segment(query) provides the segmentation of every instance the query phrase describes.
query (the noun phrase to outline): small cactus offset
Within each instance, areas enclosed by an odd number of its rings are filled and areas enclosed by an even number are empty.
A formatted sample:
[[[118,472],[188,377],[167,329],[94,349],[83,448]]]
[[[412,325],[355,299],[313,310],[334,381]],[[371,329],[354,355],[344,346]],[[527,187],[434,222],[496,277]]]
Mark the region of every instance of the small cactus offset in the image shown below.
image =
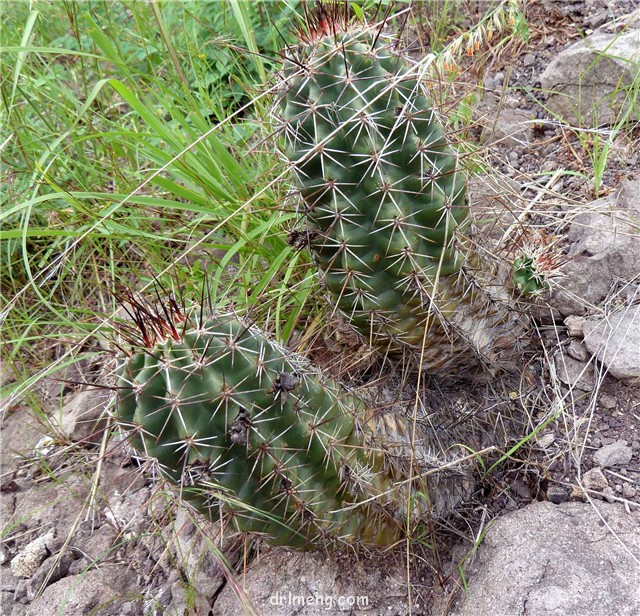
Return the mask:
[[[291,164],[304,207],[310,247],[332,299],[346,318],[372,345],[396,352],[409,350],[418,357],[425,341],[424,369],[447,374],[462,372],[479,364],[492,367],[514,367],[514,353],[526,329],[519,315],[511,309],[506,289],[482,286],[486,276],[475,276],[483,261],[465,234],[470,220],[466,199],[466,181],[455,150],[451,146],[417,67],[398,52],[395,42],[380,29],[350,19],[341,5],[328,5],[313,15],[300,47],[280,75],[280,92],[273,110],[285,139],[285,154]]]
[[[308,364],[230,314],[205,318],[192,312],[189,316],[174,303],[158,312],[132,298],[134,319],[141,334],[138,349],[125,357],[117,369],[117,397],[114,414],[131,436],[131,444],[146,456],[156,460],[162,476],[180,487],[181,496],[213,521],[228,513],[235,529],[259,534],[275,545],[309,548],[341,542],[369,545],[389,545],[402,538],[407,522],[415,522],[442,507],[454,506],[464,489],[443,496],[431,491],[439,483],[409,482],[411,463],[414,477],[428,468],[428,455],[413,454],[411,423],[401,417],[371,413],[359,399],[341,389],[337,383],[325,381]]]

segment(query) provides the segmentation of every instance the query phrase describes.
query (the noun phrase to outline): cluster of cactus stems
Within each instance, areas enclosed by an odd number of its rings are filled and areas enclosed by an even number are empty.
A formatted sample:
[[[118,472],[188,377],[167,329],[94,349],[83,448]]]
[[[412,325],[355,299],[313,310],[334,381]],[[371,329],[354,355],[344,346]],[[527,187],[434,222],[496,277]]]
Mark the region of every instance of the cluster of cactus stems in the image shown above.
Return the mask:
[[[440,508],[450,508],[463,493],[443,497],[434,490],[439,484],[419,475],[429,471],[431,460],[422,446],[414,446],[412,423],[404,417],[374,412],[336,383],[324,379],[303,358],[291,353],[230,313],[205,317],[200,313],[187,314],[173,302],[159,312],[131,298],[133,316],[141,335],[135,348],[117,367],[116,418],[130,434],[133,447],[156,462],[162,476],[179,487],[181,496],[212,521],[227,517],[235,529],[261,535],[274,544],[303,548],[319,547],[337,543],[388,546],[403,538],[407,523],[414,524]]]
[[[279,77],[279,93],[274,107],[304,209],[308,243],[333,304],[367,341],[391,354],[419,356],[426,370],[450,376],[484,368],[514,368],[528,323],[513,307],[512,294],[534,294],[547,285],[535,258],[523,255],[510,264],[508,277],[493,271],[467,233],[472,224],[467,201],[465,177],[422,78],[382,29],[352,22],[338,4],[314,12],[299,48],[291,52]],[[300,356],[291,353],[231,313],[207,315],[186,311],[172,300],[158,310],[129,297],[139,339],[118,365],[115,415],[130,434],[133,447],[156,462],[162,475],[180,488],[181,496],[213,521],[226,516],[235,529],[255,533],[278,545],[308,548],[337,543],[390,546],[421,519],[449,511],[471,489],[468,467],[452,465],[451,475],[433,474],[432,469],[443,462],[442,452],[431,453],[429,438],[405,416],[376,410],[322,375]]]
[[[487,283],[487,267],[467,235],[470,224],[465,178],[458,156],[449,143],[418,66],[406,59],[397,49],[397,41],[386,35],[380,26],[371,27],[351,21],[342,10],[334,8],[317,11],[304,40],[280,75],[280,92],[273,112],[284,136],[286,156],[293,169],[304,212],[309,246],[331,298],[349,323],[371,344],[388,352],[422,356],[422,369],[450,376],[475,370],[480,365],[491,370],[516,367],[526,326],[503,282]],[[521,263],[509,286],[518,293],[528,292],[541,282],[523,284]]]

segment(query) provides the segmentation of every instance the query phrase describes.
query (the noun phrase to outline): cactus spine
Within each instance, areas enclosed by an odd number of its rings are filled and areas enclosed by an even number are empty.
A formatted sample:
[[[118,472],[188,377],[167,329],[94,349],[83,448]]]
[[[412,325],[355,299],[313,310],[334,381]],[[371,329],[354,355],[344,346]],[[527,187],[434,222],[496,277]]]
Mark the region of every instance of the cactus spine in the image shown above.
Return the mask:
[[[118,394],[114,414],[131,434],[134,447],[156,461],[163,476],[180,487],[182,497],[211,519],[218,520],[221,513],[230,514],[235,529],[260,534],[275,544],[297,547],[316,547],[338,541],[371,545],[389,545],[402,538],[406,521],[415,522],[438,507],[450,507],[459,497],[433,495],[432,502],[417,496],[420,488],[429,496],[429,485],[410,486],[406,480],[412,455],[411,424],[402,417],[372,413],[358,398],[343,391],[336,383],[324,381],[305,361],[281,348],[254,328],[244,325],[233,315],[220,315],[207,319],[186,315],[175,306],[161,314],[138,303],[134,315],[143,337],[143,348],[127,357],[117,368]],[[427,457],[417,453],[413,475],[427,468]]]
[[[469,225],[465,180],[456,153],[444,137],[443,126],[431,103],[428,90],[414,66],[397,51],[392,40],[379,29],[350,21],[340,7],[316,12],[297,55],[282,72],[280,93],[274,109],[286,141],[285,155],[291,163],[304,206],[310,247],[331,297],[347,320],[376,347],[419,354],[424,339],[427,345],[423,368],[451,375],[478,364],[513,367],[513,354],[525,329],[519,316],[509,308],[509,295],[500,284],[485,288],[476,272],[483,262],[464,234]]]

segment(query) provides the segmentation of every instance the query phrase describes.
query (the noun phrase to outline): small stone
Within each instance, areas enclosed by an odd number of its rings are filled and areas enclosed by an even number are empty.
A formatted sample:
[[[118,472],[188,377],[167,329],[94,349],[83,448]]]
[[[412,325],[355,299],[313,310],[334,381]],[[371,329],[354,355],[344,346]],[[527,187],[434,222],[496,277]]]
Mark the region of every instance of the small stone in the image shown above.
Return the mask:
[[[545,449],[551,446],[555,440],[555,435],[552,433],[549,433],[542,435],[537,439],[537,443],[540,448]]]
[[[582,362],[586,362],[590,356],[585,344],[578,340],[574,339],[570,341],[567,351],[569,356],[577,360]]]
[[[634,440],[631,444],[632,451],[634,451],[635,452],[640,450],[640,441]]]
[[[595,453],[593,457],[594,463],[602,468],[612,467],[611,466],[627,464],[629,463],[633,455],[632,448],[628,446],[626,441],[620,440],[604,446]]]
[[[600,468],[592,468],[583,475],[583,484],[585,489],[599,491],[603,491],[605,487],[608,487],[608,483],[607,479]]]
[[[96,443],[102,439],[104,430],[107,425],[107,416],[106,409],[110,401],[101,393],[93,388],[78,392],[65,403],[60,412],[53,415],[52,420],[69,439],[75,442],[79,441]]]
[[[547,47],[552,47],[556,44],[556,40],[554,36],[546,36],[543,40],[543,44]]]
[[[633,486],[634,485],[625,482],[622,487],[622,496],[626,499],[631,499],[635,497],[637,493],[637,488]]]
[[[495,90],[497,85],[495,79],[490,77],[486,77],[484,81],[484,88],[487,90]]]
[[[531,66],[535,63],[536,59],[535,55],[531,53],[526,53],[523,59],[523,65],[526,67]]]
[[[512,147],[525,146],[530,145],[533,139],[533,132],[531,120],[531,114],[521,109],[506,107],[501,109],[499,113],[493,122],[488,121],[486,126],[482,134],[482,140],[486,142],[498,144],[505,146]]]
[[[622,485],[620,484],[615,484],[614,489],[617,494],[623,493],[622,492]]]
[[[555,504],[560,504],[569,500],[569,496],[567,492],[564,488],[560,486],[552,485],[547,490],[547,497],[549,501]]]
[[[609,409],[614,409],[617,404],[616,398],[605,393],[601,393],[599,397],[599,403],[602,408]]]
[[[18,582],[15,588],[13,598],[15,602],[20,602],[27,597],[27,581],[21,578]]]
[[[620,380],[640,378],[640,304],[634,307],[629,307],[619,310],[604,319],[586,321],[583,328],[587,349],[593,354],[605,365],[612,376]]]
[[[583,490],[583,489],[578,486],[573,486],[570,496],[571,501],[584,501],[585,499],[585,494]]]
[[[604,9],[586,18],[583,23],[587,28],[594,30],[605,24],[608,18],[608,10]]]
[[[607,502],[611,502],[609,503],[615,502],[616,499],[614,491],[609,485],[602,490],[602,494]]]
[[[12,560],[10,564],[11,571],[15,577],[29,578],[36,572],[42,563],[50,554],[50,549],[47,545],[52,545],[55,539],[55,532],[52,528],[49,532],[36,538],[24,547]]]
[[[554,357],[554,361],[557,377],[563,383],[571,387],[574,387],[583,391],[592,391],[595,386],[595,372],[592,364],[584,363],[558,352]]]
[[[567,328],[567,331],[570,336],[579,337],[583,336],[583,327],[586,320],[584,317],[575,315],[570,315],[565,318],[564,323]]]
[[[590,442],[590,445],[595,448],[599,448],[602,447],[602,442],[600,438],[598,437],[593,437]]]
[[[497,72],[494,77],[496,82],[498,85],[502,85],[504,81],[505,77],[505,76],[504,72],[500,72],[502,71],[498,72]]]
[[[27,594],[29,601],[33,601],[37,593],[47,586],[56,582],[67,575],[71,564],[76,558],[76,553],[72,550],[67,550],[61,555],[57,555],[51,556],[45,560],[27,583]]]

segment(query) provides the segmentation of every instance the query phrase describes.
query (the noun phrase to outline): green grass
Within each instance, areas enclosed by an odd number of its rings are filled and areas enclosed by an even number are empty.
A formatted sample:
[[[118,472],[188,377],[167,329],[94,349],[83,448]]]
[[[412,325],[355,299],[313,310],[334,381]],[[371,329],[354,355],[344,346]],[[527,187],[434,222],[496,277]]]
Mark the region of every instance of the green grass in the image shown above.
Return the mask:
[[[295,220],[294,205],[287,197],[287,170],[269,136],[269,77],[274,73],[276,51],[283,47],[302,11],[300,1],[248,2],[233,0],[202,2],[59,2],[7,3],[2,12],[2,80],[0,85],[3,107],[2,179],[5,187],[1,205],[0,275],[5,358],[24,390],[33,383],[26,375],[53,373],[58,365],[70,361],[83,345],[94,345],[119,305],[114,293],[128,287],[142,291],[158,280],[163,288],[197,296],[206,280],[214,305],[230,304],[266,323],[283,343],[323,311],[308,257],[288,246],[285,233]],[[401,13],[392,20],[396,26],[409,16],[434,29],[434,43],[449,60],[462,58],[468,41],[484,41],[495,14],[507,25],[515,4],[507,1],[501,14],[493,5],[478,25],[452,40],[462,16],[452,3],[443,13],[424,7],[412,14],[410,3],[364,2],[354,3],[357,12],[382,15],[390,8]],[[470,121],[470,94],[452,112],[457,131]]]
[[[118,307],[112,291],[127,287],[142,290],[157,278],[165,288],[180,287],[186,296],[201,288],[206,279],[216,304],[235,302],[244,310],[257,310],[268,304],[278,305],[273,327],[285,341],[297,325],[311,288],[302,257],[287,245],[285,230],[294,215],[285,195],[284,168],[273,146],[264,145],[268,90],[261,85],[272,63],[254,53],[235,52],[233,65],[223,74],[210,55],[244,47],[257,50],[253,22],[265,14],[265,6],[227,1],[221,14],[236,31],[223,37],[192,4],[104,3],[100,2],[14,3],[3,7],[2,93],[6,139],[2,151],[5,190],[2,205],[1,275],[6,358],[13,364],[28,364],[31,370],[66,354],[49,354],[46,349],[61,344],[69,350],[88,339]],[[223,83],[232,83],[233,97],[227,96]],[[296,3],[278,3],[291,12]],[[203,7],[219,12],[220,3]]]

